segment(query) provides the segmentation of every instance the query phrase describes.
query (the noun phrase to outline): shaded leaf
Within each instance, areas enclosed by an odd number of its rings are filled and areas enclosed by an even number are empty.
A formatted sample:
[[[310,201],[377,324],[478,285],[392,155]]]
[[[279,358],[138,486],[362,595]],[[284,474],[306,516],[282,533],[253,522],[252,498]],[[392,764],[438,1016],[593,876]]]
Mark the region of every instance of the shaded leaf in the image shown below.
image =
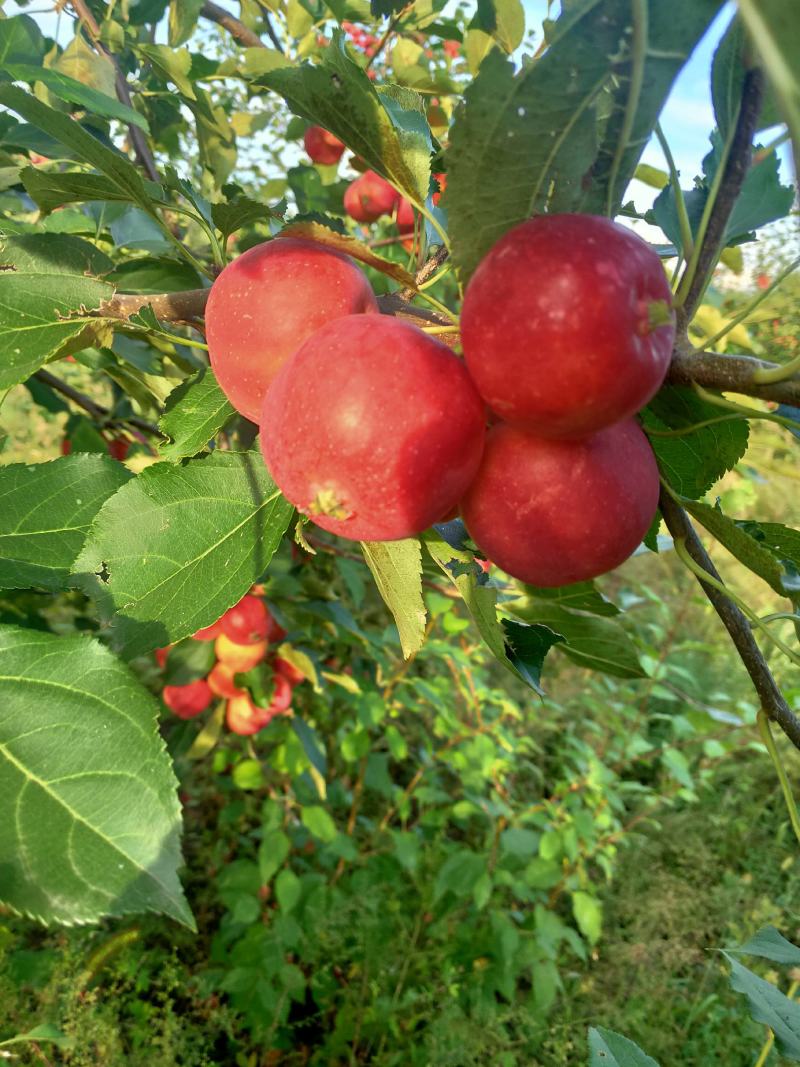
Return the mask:
[[[32,167],[28,167],[22,170],[20,177],[27,192],[43,213],[48,213],[65,204],[98,200],[129,202],[132,198],[129,192],[104,175],[81,172],[70,172],[64,173],[48,172]],[[154,201],[163,199],[163,190],[156,183],[144,182],[145,193]],[[95,227],[87,220],[87,229]]]
[[[0,271],[11,270],[18,274],[68,274],[87,275],[108,274],[114,267],[112,260],[93,244],[74,236],[65,234],[40,234],[36,233],[5,237],[0,236]]]
[[[108,457],[81,453],[38,464],[10,464],[0,468],[0,589],[35,587],[56,590],[65,588],[70,569],[82,546],[91,523],[104,502],[132,476],[125,466]]]
[[[625,1037],[607,1029],[599,1027],[589,1029],[590,1067],[658,1067],[656,1061],[642,1051],[636,1044]]]
[[[110,624],[112,641],[128,658],[177,641],[214,622],[262,576],[294,512],[273,484],[259,455],[216,452],[178,466],[162,463],[149,467],[112,497],[102,508],[73,569],[76,583],[97,600],[102,620]]]
[[[105,118],[116,119],[129,125],[135,125],[149,133],[149,126],[146,119],[135,110],[119,102],[116,98],[85,84],[61,70],[39,66],[31,66],[20,63],[11,63],[3,69],[14,81],[41,82],[56,96],[63,101],[79,106],[94,115]]]
[[[281,220],[283,216],[264,204],[251,199],[245,196],[238,196],[226,203],[214,203],[211,208],[211,216],[214,224],[221,232],[225,241],[233,233],[239,229],[251,223],[272,219]]]
[[[543,625],[528,625],[503,618],[502,627],[506,638],[505,647],[506,656],[520,674],[532,688],[541,694],[540,680],[545,657],[552,646],[565,640],[562,635]]]
[[[218,384],[211,368],[203,368],[195,378],[183,382],[172,391],[167,399],[165,411],[159,422],[159,428],[172,439],[171,443],[161,445],[159,451],[162,458],[173,461],[192,456],[207,448],[216,435],[236,413]]]
[[[800,1004],[790,999],[772,984],[764,980],[742,965],[726,952],[725,955],[731,966],[731,985],[734,990],[745,995],[749,1003],[750,1013],[755,1020],[765,1024],[772,1030],[778,1050],[787,1057],[795,1061],[800,1060]]]
[[[791,966],[800,966],[800,949],[785,938],[773,926],[766,926],[744,944],[736,948],[728,949],[729,953],[750,955]]]
[[[128,669],[97,641],[88,637],[43,633],[0,625],[0,853],[3,857],[0,900],[15,910],[45,922],[80,923],[142,911],[160,912],[194,927],[178,878],[180,815],[174,775],[157,727],[157,702]]]
[[[361,542],[361,549],[381,596],[395,619],[404,657],[408,658],[422,647],[425,632],[426,610],[422,595],[422,564],[420,543],[415,537],[402,540],[378,542]]]

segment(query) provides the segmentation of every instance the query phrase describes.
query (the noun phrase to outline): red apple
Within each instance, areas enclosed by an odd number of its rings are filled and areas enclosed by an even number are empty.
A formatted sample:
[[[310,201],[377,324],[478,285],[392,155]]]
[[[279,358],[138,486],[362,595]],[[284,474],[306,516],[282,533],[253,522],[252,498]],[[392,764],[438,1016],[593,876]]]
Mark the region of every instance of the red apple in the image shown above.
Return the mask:
[[[638,412],[660,387],[669,365],[675,331],[669,284],[656,252],[630,230],[604,218],[586,215],[540,215],[512,229],[490,249],[467,286],[461,319],[461,338],[468,369],[487,404],[502,420],[528,428],[540,436],[574,438],[585,436]]]
[[[276,674],[282,675],[292,686],[297,685],[305,681],[305,676],[302,671],[289,661],[279,656],[275,658],[274,667]]]
[[[461,361],[445,346],[412,325],[388,316],[352,316],[327,324],[305,343],[279,373],[264,402],[260,439],[268,467],[285,496],[324,529],[355,540],[387,540],[413,536],[439,520],[461,497],[477,471],[483,447],[485,415],[482,403]]]
[[[353,181],[344,193],[344,205],[346,213],[355,220],[361,222],[373,222],[382,216],[391,214],[400,196],[392,185],[375,172],[368,170]]]
[[[405,198],[401,198],[398,204],[396,215],[396,223],[398,230],[401,234],[410,233],[414,233],[415,223],[415,215],[413,207]]]
[[[206,680],[200,679],[185,685],[173,686],[165,686],[162,693],[162,698],[165,704],[174,714],[183,719],[190,719],[199,714],[208,707],[212,699],[212,692]]]
[[[646,437],[636,422],[630,418],[581,441],[546,439],[499,422],[489,430],[482,464],[460,507],[469,533],[484,555],[511,576],[539,587],[555,587],[593,578],[620,565],[638,546],[653,520],[659,496],[659,477],[656,462]]]
[[[210,689],[215,695],[229,699],[245,695],[247,691],[235,685],[234,678],[237,671],[222,661],[216,663],[207,676],[207,681]]]
[[[304,136],[304,147],[312,162],[325,165],[331,165],[337,163],[345,150],[345,144],[334,135],[320,126],[311,126],[306,129]]]
[[[206,326],[210,360],[219,384],[234,407],[252,421],[258,421],[264,396],[279,369],[305,339],[325,323],[340,316],[378,311],[376,300],[366,277],[350,258],[308,239],[280,238],[253,247],[229,264],[214,281],[206,308]]]
[[[246,645],[259,642],[267,638],[270,626],[271,618],[262,599],[248,594],[243,597],[241,601],[226,611],[220,621],[221,631],[233,642]]]
[[[215,640],[215,650],[218,660],[236,672],[246,672],[254,667],[263,660],[266,654],[268,645],[266,640],[257,643],[241,644],[234,642],[223,633]]]
[[[195,632],[192,636],[194,640],[214,640],[222,633],[221,622],[221,618],[214,623]]]

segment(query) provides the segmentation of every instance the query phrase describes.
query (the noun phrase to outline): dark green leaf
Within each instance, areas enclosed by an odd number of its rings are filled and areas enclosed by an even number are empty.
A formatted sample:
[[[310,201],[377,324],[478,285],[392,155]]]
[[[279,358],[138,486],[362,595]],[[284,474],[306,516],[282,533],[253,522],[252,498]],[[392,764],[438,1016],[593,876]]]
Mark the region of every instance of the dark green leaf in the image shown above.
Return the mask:
[[[731,953],[755,956],[790,966],[800,966],[800,949],[785,938],[773,926],[766,926],[757,932],[755,936],[739,947],[727,950]]]
[[[265,222],[270,219],[282,220],[282,216],[266,205],[244,196],[238,196],[226,203],[216,203],[212,205],[211,212],[213,223],[222,234],[225,241],[233,233],[245,226],[255,222]]]
[[[174,292],[202,288],[203,281],[191,265],[183,261],[148,255],[141,258],[128,260],[116,266],[105,278],[119,291],[127,293],[155,293]]]
[[[33,167],[23,169],[20,176],[26,191],[44,213],[50,212],[55,208],[70,203],[103,200],[128,202],[132,199],[129,192],[104,175],[80,172],[57,173],[43,171]],[[145,182],[144,187],[147,194],[152,200],[163,200],[163,189],[154,183]],[[87,228],[94,228],[87,218]]]
[[[800,1060],[800,1004],[786,996],[772,984],[759,977],[728,954],[724,953],[731,966],[731,987],[747,997],[752,1017],[758,1022],[766,1024],[774,1033],[776,1046],[781,1053],[794,1061]]]
[[[28,234],[0,238],[0,271],[12,270],[17,274],[46,274],[107,275],[114,267],[112,260],[90,242],[65,234]]]
[[[40,66],[28,65],[16,62],[5,67],[5,71],[12,79],[31,83],[42,82],[55,95],[60,99],[76,105],[97,116],[119,120],[129,125],[135,125],[149,133],[148,121],[135,110],[121,103],[116,99],[57,70]]]
[[[45,41],[34,19],[27,15],[17,15],[9,18],[0,19],[0,70],[10,63],[24,63],[37,62],[42,59],[47,48]]]
[[[656,455],[662,473],[679,494],[694,499],[702,497],[724,473],[733,468],[746,452],[749,434],[749,427],[746,419],[718,423],[678,436],[650,436],[650,443]],[[642,414],[645,431],[687,428],[718,416],[719,408],[701,399],[690,389],[670,386],[662,388]]]
[[[562,607],[572,610],[587,612],[591,614],[611,617],[620,614],[620,609],[600,592],[593,581],[583,581],[566,586],[544,589],[540,589],[530,586],[525,586],[527,595],[543,600],[555,603]]]
[[[207,448],[216,435],[236,413],[219,386],[210,368],[204,368],[196,378],[182,383],[171,392],[167,400],[165,412],[159,423],[160,429],[171,438],[172,442],[161,446],[160,454],[165,460],[176,461],[194,455]]]
[[[177,466],[163,463],[149,467],[103,506],[73,568],[77,583],[96,599],[102,619],[110,624],[112,641],[128,658],[179,640],[214,622],[262,576],[294,512],[273,484],[259,454],[215,453]]]
[[[362,551],[382,598],[392,613],[396,623],[404,657],[408,658],[419,650],[423,644],[425,632],[426,610],[422,595],[422,567],[420,542],[414,537],[399,541],[365,542],[361,544]]]
[[[589,1029],[590,1067],[658,1067],[656,1061],[646,1054],[633,1042],[627,1038],[612,1031],[599,1027]]]
[[[493,38],[508,55],[514,52],[522,42],[525,29],[525,12],[520,0],[478,0],[477,9],[469,26],[470,30],[477,29]]]
[[[502,619],[502,626],[506,640],[505,649],[508,659],[532,688],[541,694],[542,690],[540,684],[544,660],[551,647],[566,640],[562,635],[543,625],[528,625],[507,619]]]
[[[0,467],[0,589],[35,587],[56,590],[65,588],[70,569],[82,546],[89,528],[104,501],[132,477],[126,467],[106,456],[78,454],[39,464],[12,464]]]
[[[15,910],[44,921],[73,924],[144,911],[160,912],[192,927],[193,921],[176,874],[180,862],[180,813],[174,776],[157,727],[157,702],[128,669],[97,641],[88,637],[43,633],[3,625],[0,629],[0,853],[3,857],[0,899]]]

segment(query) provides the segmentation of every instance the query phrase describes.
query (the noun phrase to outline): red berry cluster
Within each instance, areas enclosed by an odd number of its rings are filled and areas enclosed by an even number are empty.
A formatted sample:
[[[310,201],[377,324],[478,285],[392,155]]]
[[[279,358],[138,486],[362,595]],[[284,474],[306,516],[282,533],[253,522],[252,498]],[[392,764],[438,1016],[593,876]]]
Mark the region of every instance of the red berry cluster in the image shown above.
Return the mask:
[[[380,39],[366,30],[348,21],[344,21],[340,24],[346,35],[356,47],[362,50],[367,57],[372,57],[375,53]]]
[[[260,597],[250,593],[230,609],[215,623],[196,632],[193,636],[196,641],[213,641],[217,660],[206,677],[184,685],[166,685],[162,694],[165,705],[180,718],[190,719],[204,711],[216,696],[226,700],[226,724],[232,732],[242,735],[254,734],[266,726],[278,715],[291,714],[292,689],[304,680],[304,674],[290,662],[268,649],[285,638],[285,632],[275,620]],[[273,691],[268,706],[259,706],[254,703],[248,690],[236,684],[236,675],[248,671],[263,663],[271,668]],[[156,658],[161,668],[165,666],[169,648],[156,650]]]
[[[350,275],[359,269],[338,254],[319,248],[315,254],[330,261],[330,288],[315,307],[314,327],[285,314],[281,297],[288,239],[257,246],[226,268],[214,283],[206,313],[211,361],[231,401],[243,411],[240,383],[248,387],[246,414],[261,405],[261,445],[269,471],[286,497],[323,529],[359,541],[393,540],[415,535],[459,509],[480,552],[510,574],[538,586],[557,586],[590,578],[616,567],[636,549],[656,513],[659,473],[645,435],[633,418],[659,388],[669,364],[674,333],[670,288],[657,254],[633,232],[604,218],[581,215],[542,215],[515,227],[488,252],[466,288],[461,324],[464,362],[445,345],[406,321],[374,314]],[[297,281],[312,242],[295,242],[297,271],[291,309],[296,308]],[[239,326],[237,308],[242,298],[249,308],[256,299],[263,314]],[[294,324],[293,349],[286,331],[278,354],[273,337],[287,322]],[[337,299],[343,291],[351,294],[349,308]],[[486,434],[487,406],[493,425]]]

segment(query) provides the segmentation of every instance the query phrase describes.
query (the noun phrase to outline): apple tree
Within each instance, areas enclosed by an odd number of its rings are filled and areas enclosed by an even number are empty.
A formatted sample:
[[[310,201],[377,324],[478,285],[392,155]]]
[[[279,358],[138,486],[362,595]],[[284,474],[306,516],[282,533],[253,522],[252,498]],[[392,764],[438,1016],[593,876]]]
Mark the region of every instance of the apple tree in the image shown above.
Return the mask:
[[[0,903],[45,922],[74,924],[149,910],[194,923],[179,880],[181,819],[172,761],[159,726],[159,698],[201,749],[226,730],[245,739],[251,771],[268,731],[287,728],[307,755],[321,794],[314,818],[325,824],[322,726],[295,692],[351,684],[325,644],[336,626],[361,634],[361,623],[326,590],[326,559],[346,559],[353,582],[373,581],[395,622],[402,656],[410,663],[430,634],[423,590],[461,602],[500,672],[536,700],[551,657],[625,677],[642,675],[630,638],[637,621],[610,607],[595,580],[634,553],[676,553],[712,604],[758,694],[760,734],[774,755],[773,724],[800,749],[800,720],[776,683],[771,662],[797,664],[800,531],[722,511],[714,487],[741,459],[759,422],[778,424],[791,454],[800,430],[800,365],[795,344],[766,349],[757,339],[792,280],[795,258],[735,308],[709,299],[718,266],[746,262],[759,229],[791,214],[794,191],[778,164],[781,143],[800,145],[798,21],[786,3],[741,1],[709,70],[716,127],[694,184],[678,174],[658,119],[677,76],[723,6],[722,0],[575,0],[533,33],[520,0],[493,0],[453,10],[440,0],[242,0],[240,13],[203,0],[75,0],[60,6],[58,33],[22,12],[0,22],[0,397],[23,385],[40,410],[69,415],[61,457],[5,456],[0,482]],[[297,605],[281,596],[287,566],[302,574],[316,627],[298,638]],[[765,620],[732,588],[745,570],[767,585],[776,606]],[[657,186],[645,213],[627,197],[635,176]],[[652,135],[664,146],[664,172],[639,164]],[[710,536],[733,556],[719,574],[703,544]]]

